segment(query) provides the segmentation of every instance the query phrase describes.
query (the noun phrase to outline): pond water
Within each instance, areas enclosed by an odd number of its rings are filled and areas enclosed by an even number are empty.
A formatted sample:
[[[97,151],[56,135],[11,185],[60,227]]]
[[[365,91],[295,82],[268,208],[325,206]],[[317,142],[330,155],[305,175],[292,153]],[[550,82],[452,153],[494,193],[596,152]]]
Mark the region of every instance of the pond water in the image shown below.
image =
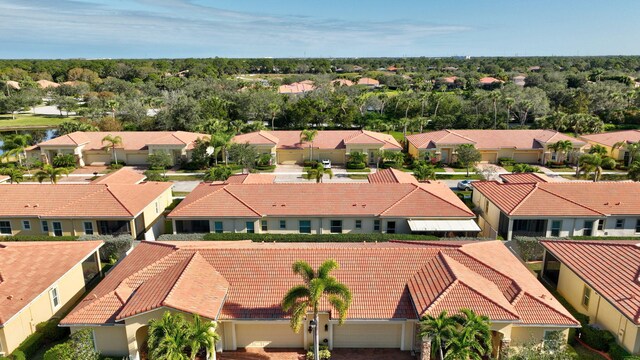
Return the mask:
[[[39,129],[37,130],[18,130],[4,131],[0,131],[0,154],[4,153],[3,152],[2,148],[4,144],[3,140],[3,136],[15,134],[28,134],[32,136],[32,141],[34,144],[49,140],[57,136],[57,129]]]

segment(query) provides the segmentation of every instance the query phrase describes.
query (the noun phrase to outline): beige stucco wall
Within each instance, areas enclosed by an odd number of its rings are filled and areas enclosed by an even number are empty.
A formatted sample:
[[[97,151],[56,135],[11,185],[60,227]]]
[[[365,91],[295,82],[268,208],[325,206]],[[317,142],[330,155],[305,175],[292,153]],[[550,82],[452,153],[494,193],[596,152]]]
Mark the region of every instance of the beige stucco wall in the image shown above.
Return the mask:
[[[78,264],[41,294],[12,318],[4,324],[4,327],[0,328],[0,340],[3,341],[2,348],[8,353],[12,352],[23,340],[34,332],[36,325],[55,316],[59,316],[71,307],[85,291],[85,286],[82,265]],[[53,287],[57,287],[60,303],[58,307],[54,308],[48,291]]]
[[[104,356],[110,356],[123,357],[128,356],[128,350],[126,333],[124,325],[120,324],[116,324],[118,325],[86,327],[71,327],[71,332],[73,333],[83,329],[89,328],[93,331],[94,341],[97,351],[101,353]]]
[[[236,344],[238,348],[248,347],[286,348],[300,348],[304,347],[303,341],[305,328],[298,333],[294,333],[290,326],[288,321],[235,321]]]
[[[510,346],[517,348],[519,346],[532,343],[541,343],[544,339],[544,335],[545,331],[561,331],[565,340],[568,338],[568,328],[556,328],[534,327],[516,326],[512,326],[510,336],[511,342]]]
[[[172,203],[172,192],[171,188],[169,188],[158,196],[155,200],[151,202],[143,209],[142,214],[144,221],[144,229],[145,231],[151,228],[162,215],[163,211]],[[140,232],[140,229],[135,229],[139,232]]]
[[[102,219],[49,219],[27,218],[13,218],[9,219],[5,218],[0,218],[0,221],[10,221],[11,223],[12,235],[19,235],[23,236],[32,235],[47,235],[52,236],[54,235],[53,226],[53,222],[60,222],[62,226],[63,236],[78,236],[85,235],[84,226],[84,222],[92,222],[94,234],[98,233],[97,221],[102,220]],[[23,220],[28,220],[31,224],[31,230],[23,230],[22,223]],[[42,221],[47,221],[49,228],[49,232],[43,232],[42,227]],[[132,220],[123,218],[121,219],[103,219],[105,220],[119,220],[128,221]]]
[[[411,143],[408,143],[408,152],[412,157],[417,159],[417,158],[421,157],[421,153],[415,145]]]
[[[339,326],[336,324],[333,329],[333,347],[336,348],[400,348],[403,339],[404,321],[387,321],[383,322],[367,321],[360,322],[350,321]]]
[[[640,352],[640,333],[639,327],[635,325],[626,318],[605,299],[592,289],[588,307],[582,306],[582,300],[584,289],[588,285],[578,277],[576,273],[563,264],[561,264],[557,289],[560,294],[579,312],[589,316],[590,322],[601,326],[610,331],[615,335],[618,342],[629,351],[636,353]]]

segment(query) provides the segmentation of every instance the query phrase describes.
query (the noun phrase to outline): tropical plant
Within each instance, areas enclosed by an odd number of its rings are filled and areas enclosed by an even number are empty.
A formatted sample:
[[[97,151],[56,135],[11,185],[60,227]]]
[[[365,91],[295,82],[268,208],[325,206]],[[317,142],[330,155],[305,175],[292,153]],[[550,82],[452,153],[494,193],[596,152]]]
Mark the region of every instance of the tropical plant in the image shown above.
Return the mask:
[[[437,354],[439,360],[444,360],[444,348],[448,341],[452,339],[456,333],[457,329],[457,323],[455,317],[449,317],[446,311],[443,311],[436,317],[428,315],[422,317],[420,323],[420,338],[428,337],[431,341],[431,355],[434,356]]]
[[[431,180],[436,180],[436,171],[434,166],[424,161],[419,161],[414,164],[413,170],[413,174],[416,179],[420,181]]]
[[[308,142],[309,144],[309,149],[310,155],[309,160],[313,160],[313,142],[316,137],[318,133],[318,131],[314,129],[305,129],[301,131],[300,136],[300,142]]]
[[[404,153],[403,153],[399,151],[385,150],[381,150],[377,153],[379,160],[384,163],[388,161],[393,162],[393,167],[397,168],[401,168],[403,164],[404,158]]]
[[[292,266],[292,271],[296,274],[301,276],[303,280],[303,284],[292,287],[285,295],[282,301],[281,305],[284,312],[291,312],[291,318],[290,323],[293,330],[297,333],[302,327],[303,321],[310,310],[313,315],[313,321],[318,324],[318,319],[319,305],[323,298],[326,298],[338,315],[340,325],[344,322],[348,310],[351,304],[352,295],[348,287],[330,275],[331,271],[338,269],[339,265],[336,261],[331,259],[323,262],[316,271],[306,262],[302,260],[296,261]],[[315,360],[319,360],[319,337],[318,328],[316,325],[313,336]]]
[[[167,168],[171,166],[172,161],[171,156],[167,151],[161,150],[153,153],[149,155],[147,161],[149,164],[150,169],[155,170],[161,170],[166,171]]]
[[[597,154],[601,156],[602,157],[604,157],[608,155],[608,151],[607,150],[604,146],[596,144],[595,144],[593,145],[592,145],[588,152],[590,154]]]
[[[112,151],[114,159],[114,161],[116,164],[118,163],[116,151],[116,147],[119,145],[122,145],[123,141],[121,136],[106,135],[102,140],[102,144],[107,143],[108,145],[104,148]]]
[[[229,150],[233,143],[232,141],[235,135],[232,133],[218,132],[213,134],[210,141],[210,145],[214,147],[214,152],[216,164],[217,166],[217,154],[221,152],[225,165],[228,165],[229,155]]]
[[[527,164],[521,163],[517,163],[519,164],[514,164],[512,169],[512,173],[531,173],[539,171],[538,167]]]
[[[272,154],[266,154],[266,153],[260,155],[257,160],[257,165],[262,166],[270,166],[273,159],[271,155]]]
[[[469,171],[470,167],[474,165],[481,160],[481,153],[477,150],[473,144],[463,144],[456,147],[456,152],[457,160],[462,166],[466,168],[466,176],[469,176]]]
[[[227,166],[218,166],[210,169],[205,173],[204,178],[205,181],[226,181],[233,173],[232,169]]]
[[[315,179],[317,183],[319,183],[323,182],[324,174],[328,175],[330,179],[332,179],[334,175],[331,169],[324,168],[323,164],[322,163],[318,163],[315,167],[308,170],[307,173],[307,179],[311,180]]]
[[[217,323],[204,321],[196,314],[192,315],[194,321],[188,322],[181,313],[173,314],[167,310],[160,319],[153,319],[149,322],[148,339],[147,343],[150,350],[150,358],[154,360],[193,360],[202,349],[205,349],[208,355],[214,352],[215,342],[219,340],[219,336],[215,331]]]
[[[38,182],[41,183],[45,180],[49,180],[52,184],[56,184],[62,175],[67,175],[68,177],[69,171],[65,168],[55,168],[50,165],[45,165],[42,170],[35,173],[35,177]]]
[[[630,179],[637,182],[640,181],[640,160],[635,160],[629,167],[628,175],[629,179]]]
[[[349,154],[349,162],[355,164],[365,163],[366,161],[367,156],[363,153],[362,152],[354,151]]]
[[[190,360],[194,360],[199,352],[204,349],[206,352],[206,359],[208,359],[210,355],[215,352],[215,343],[219,340],[219,336],[216,332],[217,323],[212,321],[203,321],[198,314],[194,314],[192,322],[188,325],[189,339],[188,341],[190,350]]]
[[[248,172],[253,168],[255,161],[258,156],[258,152],[255,146],[248,144],[250,143],[238,144],[235,143],[230,146],[229,151],[229,156],[231,160],[243,167],[243,174],[245,170]]]
[[[91,124],[85,122],[71,121],[65,121],[58,126],[57,131],[58,135],[63,135],[72,133],[78,131],[88,132],[93,131],[100,131],[97,127]]]
[[[1,174],[9,177],[9,181],[11,184],[15,183],[19,183],[23,180],[24,174],[21,170],[14,168],[8,168],[1,172],[0,171]]]
[[[589,173],[593,173],[593,181],[597,182],[602,174],[603,168],[611,168],[615,167],[615,162],[612,158],[606,157],[604,158],[597,154],[584,154],[579,158],[578,169],[578,174],[583,171],[587,176]]]
[[[51,162],[54,167],[62,167],[67,168],[76,166],[76,160],[74,155],[72,154],[57,154],[56,156],[52,158]]]
[[[612,152],[615,149],[623,149],[629,154],[627,166],[628,166],[633,163],[634,160],[640,156],[640,142],[630,143],[625,141],[621,141],[614,144],[612,148]]]
[[[568,140],[560,140],[560,141],[548,145],[548,148],[552,150],[556,153],[558,154],[557,159],[558,162],[563,162],[565,159],[566,154],[568,154],[573,148],[573,144]]]
[[[18,161],[21,166],[23,165],[23,159],[27,159],[26,150],[32,140],[32,136],[28,134],[14,134],[12,135],[3,136],[3,144],[2,149],[5,151],[6,155],[16,155]]]
[[[473,310],[466,308],[460,309],[461,315],[455,316],[460,326],[459,336],[457,336],[458,342],[453,344],[454,353],[456,353],[456,349],[461,349],[463,344],[468,344],[472,350],[480,355],[486,355],[491,353],[492,345],[492,338],[489,318],[486,316],[476,314]],[[457,359],[466,359],[466,357],[461,356]]]

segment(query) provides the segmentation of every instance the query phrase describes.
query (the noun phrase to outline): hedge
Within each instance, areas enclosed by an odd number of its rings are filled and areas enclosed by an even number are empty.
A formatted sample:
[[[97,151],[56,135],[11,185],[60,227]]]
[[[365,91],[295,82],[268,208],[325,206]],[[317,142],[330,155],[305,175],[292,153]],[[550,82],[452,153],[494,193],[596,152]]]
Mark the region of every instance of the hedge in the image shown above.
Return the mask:
[[[625,360],[630,359],[631,354],[622,347],[616,343],[610,344],[610,345],[608,353],[611,357],[614,360]]]
[[[36,332],[43,334],[43,341],[47,343],[51,343],[59,341],[64,339],[69,336],[70,332],[69,328],[65,327],[58,327],[60,319],[53,318],[49,320],[36,325]]]
[[[79,238],[76,236],[59,236],[59,237],[44,235],[19,235],[15,236],[6,236],[0,237],[0,241],[6,242],[23,241],[73,241]]]
[[[517,250],[518,254],[525,262],[532,261],[538,261],[542,260],[544,252],[544,247],[540,243],[537,238],[533,237],[522,237],[518,236],[513,239],[517,246]]]
[[[110,262],[113,260],[118,260],[122,258],[131,247],[133,243],[133,238],[129,235],[116,236],[98,235],[84,235],[79,238],[79,240],[103,240],[104,244],[99,251],[101,261],[106,262]]]
[[[427,235],[397,234],[385,234],[381,233],[367,234],[268,234],[246,233],[208,233],[204,234],[167,234],[160,236],[159,241],[184,241],[193,240],[226,241],[251,240],[255,242],[386,242],[390,240],[416,240],[428,241],[439,240],[438,237]]]
[[[603,330],[595,328],[589,325],[583,324],[581,331],[581,338],[586,344],[595,349],[604,352],[608,352],[610,348],[615,342],[615,338],[613,334],[607,330]]]
[[[39,332],[35,332],[27,337],[18,347],[13,353],[14,358],[17,354],[15,353],[18,351],[23,352],[26,357],[30,359],[45,343],[43,334]]]

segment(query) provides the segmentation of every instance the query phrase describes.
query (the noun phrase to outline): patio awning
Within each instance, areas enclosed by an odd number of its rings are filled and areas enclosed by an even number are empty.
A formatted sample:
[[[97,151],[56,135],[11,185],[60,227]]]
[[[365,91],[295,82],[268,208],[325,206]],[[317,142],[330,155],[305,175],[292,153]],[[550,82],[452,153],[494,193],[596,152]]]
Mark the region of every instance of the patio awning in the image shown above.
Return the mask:
[[[456,231],[460,232],[467,231],[475,231],[479,232],[481,230],[473,219],[467,219],[463,220],[408,220],[409,226],[412,232],[430,232],[435,231],[439,232]]]

